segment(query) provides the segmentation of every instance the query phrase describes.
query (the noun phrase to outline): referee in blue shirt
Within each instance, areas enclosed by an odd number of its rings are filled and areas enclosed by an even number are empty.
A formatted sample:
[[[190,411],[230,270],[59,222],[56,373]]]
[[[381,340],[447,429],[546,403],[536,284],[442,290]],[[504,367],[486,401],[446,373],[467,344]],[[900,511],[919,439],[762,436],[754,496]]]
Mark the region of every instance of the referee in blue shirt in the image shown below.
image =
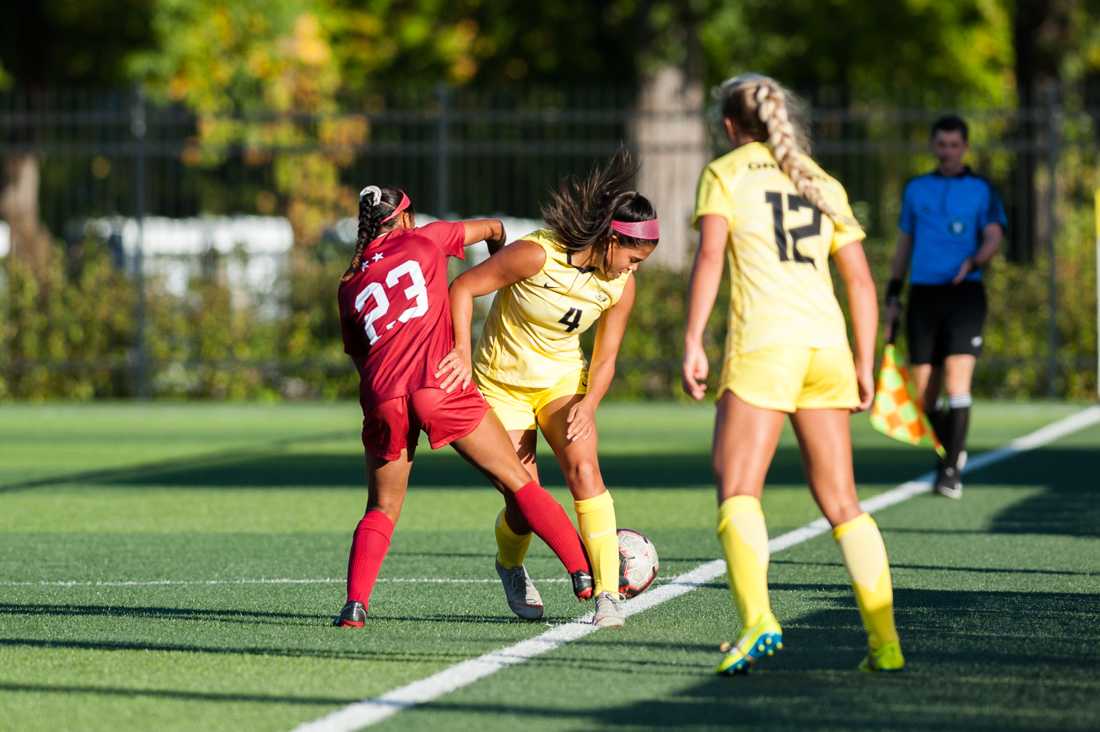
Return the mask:
[[[939,118],[931,128],[931,148],[939,164],[933,172],[911,179],[905,187],[899,226],[900,231],[886,297],[886,321],[892,335],[901,311],[901,297],[908,270],[910,289],[905,323],[910,370],[926,411],[946,452],[938,471],[935,490],[943,496],[961,499],[962,487],[959,475],[965,461],[965,446],[971,403],[971,380],[982,345],[982,334],[987,308],[981,272],[999,250],[1006,228],[1006,217],[999,197],[990,182],[973,172],[962,162],[968,150],[968,127],[960,117],[951,115]],[[939,406],[940,391],[946,391],[946,408]]]

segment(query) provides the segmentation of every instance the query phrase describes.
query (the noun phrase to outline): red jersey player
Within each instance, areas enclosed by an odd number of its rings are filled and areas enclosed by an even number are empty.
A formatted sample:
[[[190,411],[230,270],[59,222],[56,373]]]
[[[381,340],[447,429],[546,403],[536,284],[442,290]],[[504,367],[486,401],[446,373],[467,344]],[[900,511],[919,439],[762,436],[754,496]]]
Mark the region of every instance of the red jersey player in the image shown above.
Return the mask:
[[[439,388],[438,367],[453,352],[454,344],[448,293],[447,257],[463,257],[465,246],[482,240],[503,243],[504,231],[500,220],[438,222],[416,229],[409,199],[402,190],[368,185],[360,194],[358,235],[355,254],[339,286],[338,301],[345,350],[354,361],[360,375],[360,400],[364,417],[362,435],[368,467],[368,508],[355,530],[349,560],[346,603],[334,624],[342,627],[363,627],[369,599],[403,504],[419,432],[426,431],[433,450],[450,443],[466,459],[490,477],[509,502],[514,502],[534,531],[555,552],[572,577],[575,594],[584,599],[592,595],[591,570],[577,534],[561,506],[530,477],[515,454],[505,430],[474,385],[448,393]]]

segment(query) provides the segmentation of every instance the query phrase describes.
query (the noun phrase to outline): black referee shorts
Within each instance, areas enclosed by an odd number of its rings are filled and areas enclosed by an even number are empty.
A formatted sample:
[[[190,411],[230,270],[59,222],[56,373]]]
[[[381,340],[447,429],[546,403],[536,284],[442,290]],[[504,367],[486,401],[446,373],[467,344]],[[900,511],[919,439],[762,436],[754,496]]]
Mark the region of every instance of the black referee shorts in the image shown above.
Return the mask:
[[[982,334],[987,311],[987,304],[984,287],[980,282],[964,282],[957,285],[912,285],[905,319],[910,364],[942,365],[947,355],[980,355],[983,341]]]

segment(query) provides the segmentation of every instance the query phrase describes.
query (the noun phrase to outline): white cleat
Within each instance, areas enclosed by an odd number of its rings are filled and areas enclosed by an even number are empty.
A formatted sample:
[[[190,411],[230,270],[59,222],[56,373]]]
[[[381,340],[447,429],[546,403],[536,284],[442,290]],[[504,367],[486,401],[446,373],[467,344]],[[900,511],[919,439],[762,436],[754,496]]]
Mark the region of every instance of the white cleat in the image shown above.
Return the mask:
[[[503,585],[507,602],[511,610],[517,617],[528,620],[537,620],[543,618],[544,608],[540,594],[522,565],[514,568],[505,568],[497,560],[496,568]]]
[[[592,623],[600,628],[618,628],[623,627],[625,620],[625,614],[621,606],[623,596],[617,593],[601,592],[595,599],[595,611]]]

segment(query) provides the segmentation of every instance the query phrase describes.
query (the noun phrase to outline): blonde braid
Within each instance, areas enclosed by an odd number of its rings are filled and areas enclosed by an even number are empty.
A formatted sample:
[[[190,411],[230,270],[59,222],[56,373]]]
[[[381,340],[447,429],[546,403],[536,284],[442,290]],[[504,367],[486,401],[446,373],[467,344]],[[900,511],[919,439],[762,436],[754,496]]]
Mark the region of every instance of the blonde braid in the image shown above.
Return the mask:
[[[784,93],[771,79],[760,80],[749,96],[750,104],[755,105],[758,118],[765,125],[768,136],[766,142],[782,172],[786,174],[802,196],[836,223],[853,224],[849,217],[842,215],[831,206],[813,179],[813,173],[806,163],[806,154],[802,149],[795,129],[790,120]]]

